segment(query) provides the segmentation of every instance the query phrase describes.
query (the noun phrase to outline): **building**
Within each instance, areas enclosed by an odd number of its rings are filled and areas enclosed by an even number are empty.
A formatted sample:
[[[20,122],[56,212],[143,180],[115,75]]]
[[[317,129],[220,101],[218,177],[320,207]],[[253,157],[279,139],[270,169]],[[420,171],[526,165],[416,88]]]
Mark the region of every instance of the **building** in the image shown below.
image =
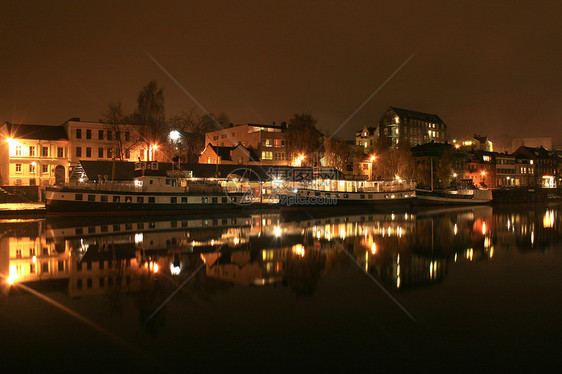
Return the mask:
[[[489,152],[493,152],[493,143],[489,140],[487,136],[480,136],[475,134],[474,136],[466,136],[458,141],[454,141],[455,148],[459,149],[463,149],[468,151],[473,150],[477,150]]]
[[[68,182],[81,160],[91,161],[108,160],[140,161],[157,159],[157,144],[149,147],[142,142],[137,125],[114,125],[98,122],[88,122],[82,121],[78,118],[73,118],[60,125],[37,125],[4,123],[0,128],[0,134],[3,140],[0,144],[0,184],[6,185],[39,186],[46,186]]]
[[[496,164],[495,155],[493,152],[479,151],[473,151],[468,154],[469,158],[463,175],[463,179],[472,179],[474,186],[485,188],[492,188],[496,186]]]
[[[379,136],[378,127],[368,127],[366,126],[361,130],[355,133],[355,146],[362,148],[364,153],[371,153],[373,150],[378,140]]]
[[[72,118],[63,125],[68,135],[68,139],[70,143],[70,149],[68,154],[69,168],[70,175],[81,160],[96,161],[101,160],[105,161],[115,159],[125,161],[153,161],[158,159],[158,145],[153,145],[147,146],[141,139],[138,126],[132,125],[115,125],[99,122],[92,122],[82,121],[78,118]]]
[[[411,147],[416,145],[423,144],[433,141],[443,143],[447,140],[447,127],[438,115],[419,112],[393,107],[389,107],[379,121],[379,135],[382,139],[384,146],[397,149],[399,142],[404,142]]]
[[[210,144],[214,146],[227,147],[235,147],[240,144],[247,149],[252,148],[257,154],[262,164],[281,165],[288,165],[291,159],[287,153],[287,147],[285,136],[286,124],[283,123],[279,126],[274,125],[250,124],[244,124],[227,127],[222,129],[210,132],[205,135],[205,144]],[[206,163],[206,157],[202,161]]]
[[[538,137],[536,138],[514,138],[512,141],[512,152],[515,152],[518,148],[522,146],[534,148],[543,147],[548,150],[553,150],[552,139],[551,137]]]
[[[447,143],[430,142],[425,144],[415,146],[411,148],[412,154],[415,164],[415,176],[417,180],[418,186],[425,188],[447,186],[452,183],[458,182],[462,178],[465,171],[468,160],[468,156],[465,152],[455,149],[451,144]]]
[[[242,165],[255,164],[261,162],[258,155],[253,148],[247,148],[241,144],[237,144],[236,146],[216,146],[209,143],[202,152],[199,158],[199,163],[204,164],[235,164]]]
[[[512,155],[505,153],[495,153],[494,157],[496,165],[496,180],[495,187],[506,187],[521,186],[521,180],[518,175],[516,165],[516,155]]]
[[[4,185],[43,186],[64,183],[68,179],[69,157],[69,140],[64,126],[28,125],[19,125],[4,123],[0,128],[1,139],[0,144],[0,183]]]
[[[560,159],[554,152],[548,150],[543,147],[532,147],[520,146],[514,153],[514,155],[526,157],[529,160],[530,164],[534,165],[534,181],[535,185],[545,188],[556,188],[558,184]]]

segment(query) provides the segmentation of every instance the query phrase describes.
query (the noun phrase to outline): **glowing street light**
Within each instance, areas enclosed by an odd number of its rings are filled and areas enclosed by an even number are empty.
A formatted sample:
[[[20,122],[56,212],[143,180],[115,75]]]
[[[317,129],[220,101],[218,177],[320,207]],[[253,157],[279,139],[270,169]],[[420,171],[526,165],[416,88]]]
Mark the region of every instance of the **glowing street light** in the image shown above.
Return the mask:
[[[301,166],[303,161],[304,161],[305,157],[303,154],[300,154],[294,161],[294,166]]]
[[[175,130],[171,130],[169,134],[169,139],[174,142],[176,142],[180,139],[181,135],[179,131]]]

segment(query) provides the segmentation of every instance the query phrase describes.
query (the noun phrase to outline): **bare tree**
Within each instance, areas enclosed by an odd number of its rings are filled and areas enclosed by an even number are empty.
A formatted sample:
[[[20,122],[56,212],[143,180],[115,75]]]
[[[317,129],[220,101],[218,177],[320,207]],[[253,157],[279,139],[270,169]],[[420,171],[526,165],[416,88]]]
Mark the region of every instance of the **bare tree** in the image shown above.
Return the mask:
[[[193,109],[189,112],[184,112],[171,118],[170,121],[170,127],[178,131],[181,135],[180,143],[178,145],[180,152],[185,150],[185,162],[197,162],[200,154],[206,145],[205,142],[205,133],[227,126],[230,122],[228,116],[222,113],[215,117],[212,113],[206,114],[201,114],[197,109]]]
[[[112,143],[112,157],[117,160],[123,161],[127,153],[128,153],[139,143],[140,135],[138,131],[131,131],[135,128],[125,123],[128,121],[128,116],[123,113],[121,101],[109,103],[102,114],[102,119],[105,124],[106,130],[112,135],[107,135],[107,140]]]
[[[290,120],[286,132],[287,147],[289,155],[294,158],[298,155],[305,155],[304,164],[313,164],[318,157],[318,151],[320,147],[322,139],[322,134],[316,127],[317,120],[310,114],[306,113],[302,113],[300,114],[295,114]]]
[[[133,117],[134,123],[139,126],[143,141],[148,148],[156,144],[160,146],[165,144],[167,139],[167,128],[165,120],[165,113],[163,89],[159,87],[157,81],[151,81],[141,89],[137,98],[137,107]]]
[[[390,149],[378,155],[374,163],[373,170],[375,177],[385,179],[393,179],[398,176],[403,179],[412,179],[414,176],[415,167],[410,148],[405,142],[401,142],[397,149]]]
[[[324,161],[326,166],[333,167],[338,169],[342,171],[345,170],[346,165],[349,154],[349,147],[344,141],[336,139],[328,135],[324,142]]]

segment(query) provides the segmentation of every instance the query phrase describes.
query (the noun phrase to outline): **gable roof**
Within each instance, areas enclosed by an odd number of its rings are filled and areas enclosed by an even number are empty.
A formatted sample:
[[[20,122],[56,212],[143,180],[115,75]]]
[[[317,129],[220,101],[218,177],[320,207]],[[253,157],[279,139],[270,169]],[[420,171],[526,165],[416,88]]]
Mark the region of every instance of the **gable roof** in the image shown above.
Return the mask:
[[[399,108],[392,107],[391,105],[390,109],[392,109],[399,117],[404,118],[419,120],[430,122],[439,123],[443,123],[439,116],[435,114],[431,114],[420,112]]]
[[[232,151],[237,148],[241,148],[243,152],[248,154],[250,161],[260,162],[259,156],[254,149],[250,147],[246,147],[239,143],[235,146],[215,146],[210,143],[206,146],[211,148],[215,154],[217,154],[223,160],[232,161]]]
[[[64,126],[58,125],[54,126],[48,125],[19,124],[4,123],[5,127],[9,137],[16,139],[26,139],[49,140],[69,140],[66,132]]]

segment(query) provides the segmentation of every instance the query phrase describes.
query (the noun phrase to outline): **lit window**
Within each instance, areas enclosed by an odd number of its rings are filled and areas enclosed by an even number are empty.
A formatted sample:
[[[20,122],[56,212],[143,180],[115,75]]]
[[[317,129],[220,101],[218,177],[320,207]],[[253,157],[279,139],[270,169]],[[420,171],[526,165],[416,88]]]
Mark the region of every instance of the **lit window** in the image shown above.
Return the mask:
[[[44,157],[48,157],[49,155],[49,148],[47,147],[42,147],[42,156]]]
[[[17,173],[21,173],[22,171],[22,164],[15,164],[15,172]]]
[[[16,145],[15,150],[15,155],[17,156],[21,156],[22,154],[22,146],[20,145]]]
[[[262,151],[262,159],[265,160],[272,160],[273,158],[273,152],[269,151]]]
[[[29,146],[29,155],[30,157],[34,157],[35,155],[35,146]]]

